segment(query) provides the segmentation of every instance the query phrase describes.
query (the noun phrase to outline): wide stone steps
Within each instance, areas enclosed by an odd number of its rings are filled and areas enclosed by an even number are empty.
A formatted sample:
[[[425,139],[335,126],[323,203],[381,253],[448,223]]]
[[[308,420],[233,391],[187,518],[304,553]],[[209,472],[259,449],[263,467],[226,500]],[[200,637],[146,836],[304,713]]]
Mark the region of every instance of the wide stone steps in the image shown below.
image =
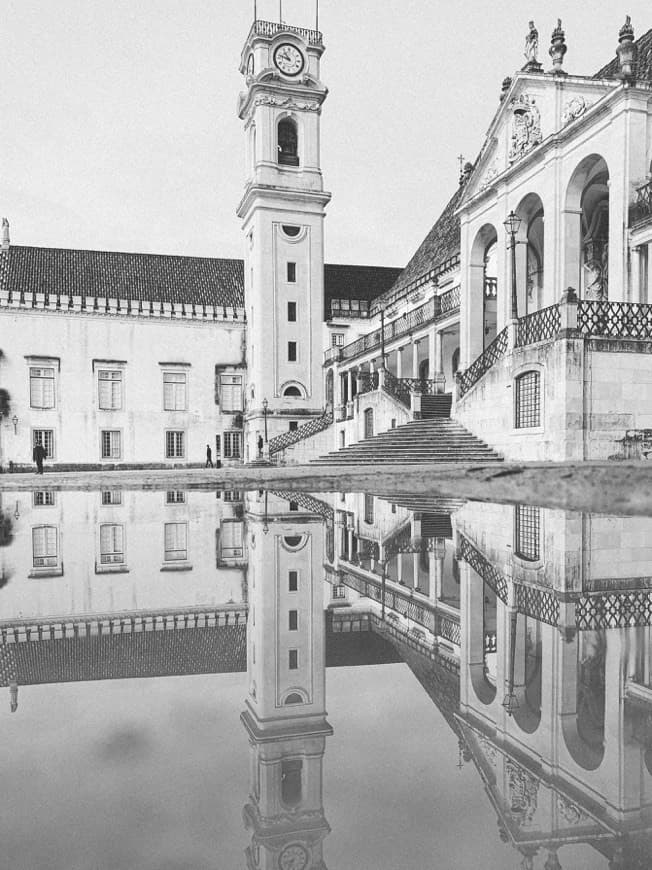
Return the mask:
[[[456,422],[448,418],[431,418],[412,422],[313,460],[313,464],[330,465],[408,463],[413,464],[429,462],[478,463],[502,461],[502,457]]]
[[[422,395],[421,400],[421,413],[423,418],[450,418],[450,413],[452,405],[452,394],[437,394],[435,395]]]

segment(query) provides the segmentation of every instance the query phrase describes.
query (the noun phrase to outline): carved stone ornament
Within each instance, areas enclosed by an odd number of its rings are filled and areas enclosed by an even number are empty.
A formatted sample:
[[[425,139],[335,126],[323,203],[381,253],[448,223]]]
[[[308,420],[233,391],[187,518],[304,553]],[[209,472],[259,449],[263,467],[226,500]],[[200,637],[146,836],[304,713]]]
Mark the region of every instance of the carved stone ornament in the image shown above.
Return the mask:
[[[575,804],[560,795],[558,797],[558,807],[560,816],[570,825],[575,825],[579,824],[587,819],[586,814]]]
[[[539,144],[542,140],[540,121],[540,113],[534,98],[526,94],[521,94],[510,103],[510,107],[513,114],[511,145],[509,153],[509,160],[510,164],[514,163],[532,148]]]
[[[320,106],[317,102],[305,101],[300,101],[296,100],[291,97],[282,98],[267,94],[263,94],[255,98],[253,106],[267,105],[285,108],[290,110],[311,111],[319,111]]]
[[[508,759],[505,766],[508,777],[510,812],[516,824],[520,827],[526,827],[530,825],[537,810],[537,799],[539,782],[522,767]]]
[[[497,752],[496,747],[484,736],[479,737],[479,742],[482,748],[484,754],[488,761],[495,767],[496,765]]]
[[[490,185],[493,180],[500,172],[499,160],[500,159],[496,158],[491,165],[487,170],[484,176],[480,185],[480,189],[483,189]]]
[[[565,105],[562,119],[564,126],[571,122],[582,116],[589,106],[584,97],[580,95],[572,97]]]

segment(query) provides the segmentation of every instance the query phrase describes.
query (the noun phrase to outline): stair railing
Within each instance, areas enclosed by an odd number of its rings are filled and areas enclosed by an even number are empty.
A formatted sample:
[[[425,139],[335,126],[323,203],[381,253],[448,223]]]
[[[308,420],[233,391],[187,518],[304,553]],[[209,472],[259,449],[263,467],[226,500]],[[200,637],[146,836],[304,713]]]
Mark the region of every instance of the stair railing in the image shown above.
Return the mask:
[[[333,422],[333,412],[327,409],[321,417],[313,419],[303,426],[299,427],[295,430],[283,433],[269,440],[269,452],[270,456],[283,450],[289,446],[312,436],[328,428]]]

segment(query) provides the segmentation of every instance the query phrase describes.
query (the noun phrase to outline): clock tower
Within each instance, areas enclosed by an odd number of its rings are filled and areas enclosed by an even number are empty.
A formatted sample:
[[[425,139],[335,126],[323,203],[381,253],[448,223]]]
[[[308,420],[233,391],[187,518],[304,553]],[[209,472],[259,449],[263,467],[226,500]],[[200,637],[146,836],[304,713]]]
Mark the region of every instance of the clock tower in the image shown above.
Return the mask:
[[[261,440],[267,455],[269,439],[288,430],[290,421],[301,425],[323,412],[323,396],[324,216],[330,194],[324,191],[320,164],[319,141],[321,108],[328,92],[320,79],[320,62],[324,49],[321,32],[257,19],[253,24],[242,52],[240,67],[247,89],[239,97],[238,113],[245,126],[247,174],[245,192],[238,209],[245,239],[245,297],[248,322],[247,341],[248,379],[245,420],[245,460],[255,460]]]
[[[322,781],[326,740],[333,732],[326,718],[325,701],[324,523],[321,517],[309,512],[289,512],[287,501],[266,493],[247,497],[249,615],[247,629],[249,690],[241,720],[248,736],[251,766],[249,799],[242,814],[252,840],[246,851],[247,870],[327,870],[323,857],[323,841],[330,829],[324,813]]]

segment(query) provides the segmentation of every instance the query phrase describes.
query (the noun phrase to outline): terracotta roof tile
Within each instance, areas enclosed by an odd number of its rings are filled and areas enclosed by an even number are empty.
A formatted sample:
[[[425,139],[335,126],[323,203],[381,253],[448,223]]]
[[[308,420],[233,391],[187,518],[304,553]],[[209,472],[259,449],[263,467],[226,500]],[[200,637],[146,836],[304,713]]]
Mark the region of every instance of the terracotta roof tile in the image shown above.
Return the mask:
[[[244,304],[244,270],[242,260],[192,257],[20,246],[12,246],[9,253],[8,280],[7,288],[18,294],[21,290],[53,294],[80,295],[149,301],[201,303],[241,308]]]

